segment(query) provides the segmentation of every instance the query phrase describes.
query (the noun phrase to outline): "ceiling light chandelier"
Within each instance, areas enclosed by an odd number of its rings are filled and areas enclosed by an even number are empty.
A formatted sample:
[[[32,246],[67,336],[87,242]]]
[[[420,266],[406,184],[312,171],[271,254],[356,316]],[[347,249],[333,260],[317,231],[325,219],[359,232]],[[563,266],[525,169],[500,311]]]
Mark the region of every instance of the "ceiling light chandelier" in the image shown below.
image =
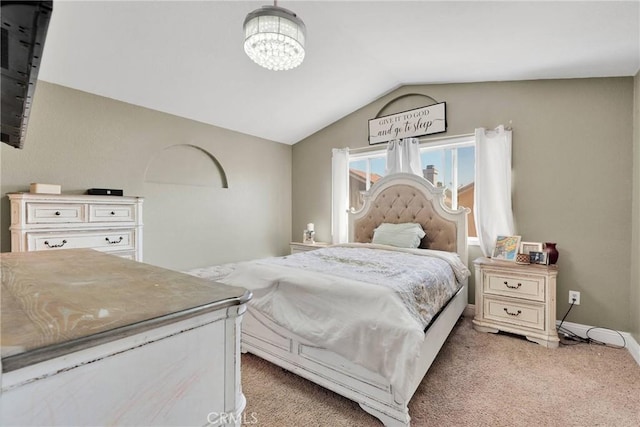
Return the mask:
[[[300,66],[305,56],[305,49],[306,27],[302,20],[294,13],[286,9],[277,6],[277,1],[274,1],[274,6],[263,6],[247,15],[243,25],[245,36],[244,49],[249,58],[259,65],[270,70],[288,70]]]

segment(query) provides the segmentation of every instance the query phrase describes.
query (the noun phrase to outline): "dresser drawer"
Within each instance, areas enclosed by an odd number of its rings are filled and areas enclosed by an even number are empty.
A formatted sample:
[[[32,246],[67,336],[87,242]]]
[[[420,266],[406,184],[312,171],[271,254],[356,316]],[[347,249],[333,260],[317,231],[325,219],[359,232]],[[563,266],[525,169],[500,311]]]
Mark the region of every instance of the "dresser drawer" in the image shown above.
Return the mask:
[[[543,302],[545,299],[545,281],[543,277],[534,277],[519,275],[498,274],[490,272],[486,274],[484,282],[485,287],[484,292],[488,294],[510,296]]]
[[[484,318],[488,320],[498,321],[502,323],[507,323],[539,330],[545,330],[545,305],[505,299],[496,299],[489,296],[485,296],[484,301]]]
[[[68,223],[82,223],[86,221],[85,208],[85,204],[62,204],[26,203],[26,224],[45,224]]]
[[[89,222],[132,222],[135,218],[135,208],[131,205],[95,205],[93,204],[89,206]]]
[[[82,248],[91,248],[102,251],[121,251],[134,249],[134,230],[130,229],[124,230],[79,231],[73,231],[53,233],[27,233],[27,241],[28,251]]]

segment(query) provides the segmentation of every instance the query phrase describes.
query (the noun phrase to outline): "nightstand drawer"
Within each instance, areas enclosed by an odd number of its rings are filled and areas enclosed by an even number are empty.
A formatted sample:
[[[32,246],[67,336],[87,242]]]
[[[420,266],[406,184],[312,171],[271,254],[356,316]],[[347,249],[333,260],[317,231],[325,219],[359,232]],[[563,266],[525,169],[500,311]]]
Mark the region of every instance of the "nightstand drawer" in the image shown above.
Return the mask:
[[[135,218],[135,207],[132,205],[90,205],[89,212],[89,222],[132,222]]]
[[[26,203],[26,224],[44,224],[67,223],[80,223],[85,222],[85,204],[60,204]]]
[[[545,304],[525,303],[527,302],[497,299],[487,296],[484,299],[484,318],[490,320],[522,326],[534,329],[545,330]]]
[[[485,286],[484,292],[488,294],[510,296],[544,302],[545,298],[545,285],[544,278],[540,277],[529,277],[522,275],[517,276],[515,275],[502,274],[498,275],[492,273],[488,273],[484,282]]]
[[[294,242],[290,242],[290,246],[291,254],[319,249],[327,247],[331,244],[323,242],[306,243]]]

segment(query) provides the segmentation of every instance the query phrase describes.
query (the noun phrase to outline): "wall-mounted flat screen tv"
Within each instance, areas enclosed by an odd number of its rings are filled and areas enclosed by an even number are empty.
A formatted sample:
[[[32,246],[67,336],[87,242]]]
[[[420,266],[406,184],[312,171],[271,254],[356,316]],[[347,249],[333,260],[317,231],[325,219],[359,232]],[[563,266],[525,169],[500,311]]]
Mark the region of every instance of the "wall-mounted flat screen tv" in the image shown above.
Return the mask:
[[[23,147],[29,117],[48,26],[53,7],[53,1],[6,1],[2,0],[0,12],[1,22],[1,45],[0,49],[1,63],[1,141],[17,148]]]

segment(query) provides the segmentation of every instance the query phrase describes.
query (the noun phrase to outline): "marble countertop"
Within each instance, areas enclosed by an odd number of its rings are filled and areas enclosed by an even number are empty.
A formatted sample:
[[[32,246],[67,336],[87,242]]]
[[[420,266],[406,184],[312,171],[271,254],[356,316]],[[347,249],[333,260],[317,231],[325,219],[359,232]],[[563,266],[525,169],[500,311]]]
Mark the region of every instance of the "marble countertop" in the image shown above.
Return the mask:
[[[65,250],[0,254],[2,285],[0,297],[1,309],[0,353],[4,373],[59,356],[141,332],[148,329],[223,308],[246,303],[252,296],[246,289],[207,281],[196,277],[88,249]]]

